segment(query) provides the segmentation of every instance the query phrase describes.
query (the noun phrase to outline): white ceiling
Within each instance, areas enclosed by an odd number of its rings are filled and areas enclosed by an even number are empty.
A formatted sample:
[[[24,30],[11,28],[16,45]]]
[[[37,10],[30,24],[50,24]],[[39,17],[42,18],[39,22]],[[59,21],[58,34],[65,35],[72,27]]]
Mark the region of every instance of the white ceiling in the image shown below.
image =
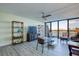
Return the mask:
[[[52,14],[52,15],[59,11],[63,9],[65,9],[72,6],[72,5],[76,5],[74,4],[69,3],[71,4],[68,3],[12,3],[14,4],[10,3],[3,3],[5,4],[1,3],[0,4],[0,10],[4,10],[2,11],[6,12],[17,15],[18,16],[24,17],[36,20],[40,21],[38,20],[42,21],[44,19],[40,18],[41,16],[41,12],[45,12],[47,14]]]

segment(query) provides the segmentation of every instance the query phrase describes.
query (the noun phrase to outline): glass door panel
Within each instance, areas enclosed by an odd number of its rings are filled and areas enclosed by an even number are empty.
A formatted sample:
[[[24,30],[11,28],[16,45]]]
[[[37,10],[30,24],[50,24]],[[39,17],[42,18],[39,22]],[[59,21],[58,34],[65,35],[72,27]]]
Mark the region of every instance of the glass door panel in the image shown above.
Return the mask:
[[[59,21],[59,37],[66,37],[67,38],[68,37],[67,26],[67,20],[65,21],[66,20],[62,21]]]
[[[69,20],[69,37],[73,37],[77,35],[78,34],[79,34],[78,30],[79,32],[79,19],[75,19],[73,20]]]
[[[58,25],[57,27],[58,23],[56,22],[52,22],[51,24],[52,28],[51,26],[52,36],[53,36],[57,37],[58,35],[58,27],[57,29]]]

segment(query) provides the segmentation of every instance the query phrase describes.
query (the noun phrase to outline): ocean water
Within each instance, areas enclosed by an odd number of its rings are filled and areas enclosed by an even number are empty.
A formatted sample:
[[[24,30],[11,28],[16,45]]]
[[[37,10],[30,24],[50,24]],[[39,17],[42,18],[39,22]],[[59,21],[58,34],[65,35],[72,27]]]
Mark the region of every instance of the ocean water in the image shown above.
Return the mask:
[[[66,36],[68,35],[67,31],[62,30],[64,31],[59,31],[59,37]],[[69,31],[69,37],[75,36],[76,34],[77,33],[73,31]],[[52,31],[52,36],[57,36],[58,34],[58,32],[56,31]]]

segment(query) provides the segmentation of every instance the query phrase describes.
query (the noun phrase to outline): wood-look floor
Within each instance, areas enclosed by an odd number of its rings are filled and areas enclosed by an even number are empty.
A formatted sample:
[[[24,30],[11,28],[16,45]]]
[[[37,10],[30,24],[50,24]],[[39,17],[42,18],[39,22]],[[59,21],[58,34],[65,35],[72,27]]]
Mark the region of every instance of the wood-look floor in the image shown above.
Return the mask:
[[[49,51],[46,44],[45,46],[43,55],[41,51],[41,49],[42,51],[41,46],[40,44],[37,51],[36,48],[36,41],[31,41],[33,42],[25,42],[21,44],[13,45],[2,47],[0,47],[0,56],[68,56],[68,52],[69,54],[68,50],[68,46],[66,44],[58,42],[55,46],[50,46]]]

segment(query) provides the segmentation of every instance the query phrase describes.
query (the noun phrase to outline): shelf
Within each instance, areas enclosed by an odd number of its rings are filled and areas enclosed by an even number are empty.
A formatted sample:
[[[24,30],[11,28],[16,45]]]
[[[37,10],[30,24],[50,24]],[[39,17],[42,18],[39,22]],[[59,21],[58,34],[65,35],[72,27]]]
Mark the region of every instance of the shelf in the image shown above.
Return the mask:
[[[20,32],[13,32],[16,33],[24,33],[22,31]]]
[[[23,42],[23,37],[24,39],[23,35],[24,37],[23,32],[24,32],[23,29],[24,25],[23,27],[23,22],[17,21],[12,21],[12,44],[16,44],[17,40],[21,42],[19,42],[17,43]]]
[[[23,38],[23,36],[16,36],[18,37],[13,37],[13,39],[16,39]]]
[[[19,26],[18,26],[14,26],[14,28],[24,28]]]
[[[14,23],[22,23],[24,22],[16,21],[11,21]]]

